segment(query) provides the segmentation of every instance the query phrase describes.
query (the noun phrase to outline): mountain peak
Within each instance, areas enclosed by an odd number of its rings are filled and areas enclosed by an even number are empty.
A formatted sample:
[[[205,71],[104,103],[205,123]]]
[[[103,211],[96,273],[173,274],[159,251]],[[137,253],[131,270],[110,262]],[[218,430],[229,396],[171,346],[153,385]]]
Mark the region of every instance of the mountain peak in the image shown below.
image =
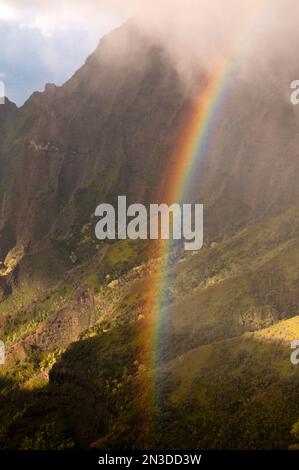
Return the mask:
[[[11,101],[6,97],[0,99],[0,118],[1,120],[4,119],[13,112],[18,109],[16,104]]]
[[[51,93],[55,91],[56,91],[57,87],[54,83],[46,83],[45,88],[45,93]]]
[[[0,98],[0,104],[1,108],[0,109],[3,109],[4,107],[8,109],[16,109],[17,107],[17,105],[13,102],[9,100],[10,99],[5,96]]]

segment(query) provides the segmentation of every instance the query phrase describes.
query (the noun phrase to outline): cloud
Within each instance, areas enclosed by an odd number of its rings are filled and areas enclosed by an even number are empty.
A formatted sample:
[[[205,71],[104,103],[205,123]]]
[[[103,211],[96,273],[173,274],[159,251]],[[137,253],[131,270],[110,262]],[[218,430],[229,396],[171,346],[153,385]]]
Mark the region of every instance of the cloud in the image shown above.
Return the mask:
[[[58,41],[53,45],[50,41],[51,37],[67,43],[68,37],[76,44],[76,33],[84,31],[83,39],[91,49],[87,52],[92,52],[92,44],[96,44],[95,38],[99,38],[129,18],[134,17],[140,28],[165,46],[182,76],[192,75],[192,67],[198,63],[210,69],[222,57],[230,57],[230,60],[253,52],[261,57],[271,54],[290,54],[296,49],[295,44],[298,39],[297,19],[299,18],[299,2],[295,0],[140,0],[8,0],[0,0],[0,20],[17,28],[20,32],[15,31],[15,35],[23,38],[26,31],[32,38],[36,30],[43,38],[43,61],[56,70],[63,58],[64,47],[59,51]],[[78,58],[82,63],[84,59],[81,54]],[[73,63],[78,66],[79,60]],[[12,48],[9,42],[7,47]],[[63,78],[68,78],[62,73]]]
[[[0,15],[9,19],[15,17],[22,18],[25,22],[30,21],[42,30],[46,27],[50,30],[63,27],[75,23],[84,23],[94,28],[105,18],[117,18],[121,21],[131,16],[138,18],[142,25],[156,30],[173,25],[180,25],[178,33],[188,27],[191,32],[195,25],[202,28],[203,33],[213,27],[218,30],[219,34],[231,27],[237,22],[265,3],[269,4],[269,0],[219,0],[154,0],[150,2],[146,0],[8,0],[0,0]],[[272,8],[276,0],[271,0]]]
[[[135,17],[144,31],[154,35],[166,44],[172,54],[182,62],[188,62],[196,56],[204,55],[211,60],[221,50],[232,47],[238,48],[243,44],[249,43],[254,44],[258,35],[250,30],[254,27],[259,29],[259,33],[264,30],[270,30],[277,21],[283,22],[291,16],[298,17],[299,7],[297,0],[146,0],[9,0],[9,8],[6,0],[0,0],[0,16],[18,21],[21,28],[37,29],[44,35],[54,34],[58,30],[64,30],[80,25],[85,28],[94,31],[108,31],[131,16]]]
[[[79,25],[101,31],[105,25],[107,30],[123,20],[124,16],[119,15],[119,10],[107,8],[108,3],[101,6],[101,2],[92,1],[64,0],[31,0],[33,1],[24,0],[0,0],[0,20],[15,21],[22,29],[37,29],[43,34],[48,36],[58,31],[69,29]]]
[[[0,20],[3,20],[10,21],[15,19],[17,15],[15,8],[14,8],[7,3],[5,3],[1,1],[0,4]]]
[[[253,24],[259,25],[260,30],[265,29],[270,30],[277,21],[283,22],[291,17],[298,17],[299,7],[297,0],[151,0],[8,0],[0,0],[0,18],[10,21],[17,21],[22,28],[36,28],[46,35],[78,25],[97,31],[109,30],[129,17],[134,16],[144,30],[157,35],[166,43],[183,48],[188,52],[207,49],[212,52],[222,46],[229,46],[232,42],[241,43]]]

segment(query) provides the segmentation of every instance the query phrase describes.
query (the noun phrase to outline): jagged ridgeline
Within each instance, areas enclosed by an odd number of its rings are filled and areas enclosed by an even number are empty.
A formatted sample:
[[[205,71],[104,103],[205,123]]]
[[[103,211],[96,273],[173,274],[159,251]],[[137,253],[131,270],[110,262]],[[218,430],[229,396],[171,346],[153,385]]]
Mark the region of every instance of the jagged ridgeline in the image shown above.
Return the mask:
[[[47,85],[43,93],[34,93],[20,109],[8,101],[0,107],[0,338],[5,344],[5,364],[0,366],[0,444],[4,449],[125,448],[185,448],[286,449],[298,443],[299,406],[298,401],[299,369],[290,362],[290,342],[299,337],[299,158],[298,113],[288,100],[288,88],[297,66],[283,68],[280,62],[252,57],[255,66],[246,80],[241,65],[197,177],[190,189],[190,201],[205,204],[205,245],[197,254],[178,252],[170,268],[165,265],[159,248],[147,241],[99,242],[95,236],[95,207],[102,202],[116,204],[118,195],[126,195],[129,203],[159,203],[173,172],[172,162],[194,100],[210,78],[207,70],[199,66],[189,84],[184,83],[167,52],[130,22],[105,37],[80,70],[64,86]],[[150,336],[155,298],[162,268],[167,281],[158,317],[168,320],[159,343]],[[160,360],[152,360],[155,347]]]

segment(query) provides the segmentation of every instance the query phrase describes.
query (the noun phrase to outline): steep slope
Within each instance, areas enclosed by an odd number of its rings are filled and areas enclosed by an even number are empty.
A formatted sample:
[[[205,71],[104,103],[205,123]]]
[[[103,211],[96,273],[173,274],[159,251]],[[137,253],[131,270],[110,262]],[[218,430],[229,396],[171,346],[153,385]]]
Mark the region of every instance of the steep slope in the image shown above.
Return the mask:
[[[2,262],[11,248],[22,246],[29,255],[46,248],[52,252],[44,256],[60,261],[57,251],[49,240],[76,248],[82,227],[90,221],[96,205],[104,200],[113,202],[118,194],[127,194],[129,201],[148,202],[160,199],[158,188],[167,187],[166,174],[171,178],[170,158],[186,128],[186,118],[195,93],[197,97],[209,76],[199,71],[193,81],[197,85],[189,89],[177,72],[174,64],[161,45],[140,31],[132,20],[106,37],[80,70],[62,87],[48,84],[43,93],[35,93],[22,108],[13,113],[9,122],[9,130],[5,132],[1,154],[1,177],[0,184],[1,212],[0,241]],[[275,214],[298,202],[299,192],[296,182],[298,171],[298,112],[289,100],[289,85],[296,72],[296,64],[290,65],[282,54],[274,61],[272,55],[264,54],[263,60],[255,56],[245,56],[236,72],[233,84],[227,93],[227,102],[215,125],[215,130],[204,160],[194,176],[189,198],[193,201],[200,200],[206,204],[205,221],[206,236],[216,238],[221,234],[254,220]],[[51,270],[44,276],[37,267],[29,274],[36,277],[56,277]],[[89,236],[93,238],[93,224],[89,228]],[[28,272],[27,262],[20,274]],[[73,250],[66,247],[69,257]]]
[[[184,101],[184,95],[174,69],[163,51],[140,33],[134,24],[129,23],[103,40],[96,51],[88,59],[83,67],[61,88],[48,84],[44,93],[35,93],[13,118],[14,133],[8,136],[6,150],[1,157],[5,165],[1,189],[1,201],[5,198],[6,204],[2,204],[1,219],[2,231],[1,246],[3,258],[17,244],[36,246],[44,237],[61,238],[70,232],[72,228],[80,230],[102,200],[113,200],[117,191],[128,195],[129,200],[148,201],[153,197],[157,184],[156,177],[162,173],[169,150],[167,146],[175,141],[176,120]],[[10,241],[5,236],[6,228],[11,227]],[[14,180],[9,186],[11,174]]]
[[[298,208],[294,208],[277,217],[249,227],[215,245],[207,247],[197,255],[184,258],[174,267],[169,288],[168,305],[162,315],[168,320],[161,339],[162,361],[159,368],[154,370],[146,359],[152,348],[147,322],[151,310],[146,307],[151,279],[162,260],[152,260],[140,265],[144,255],[136,253],[133,242],[130,246],[131,270],[125,260],[123,275],[118,270],[128,248],[123,241],[111,247],[89,266],[82,269],[73,268],[64,291],[53,293],[33,304],[37,312],[45,312],[42,318],[35,317],[36,323],[28,323],[13,329],[17,336],[8,336],[10,359],[0,378],[2,390],[1,420],[3,424],[2,446],[12,448],[96,447],[101,448],[127,447],[180,448],[266,448],[285,449],[296,442],[289,432],[299,415],[297,400],[299,369],[290,362],[290,342],[298,335]],[[74,279],[80,280],[83,291],[74,293],[73,288]],[[154,380],[157,396],[150,396]],[[1,306],[7,310],[9,306],[6,300]],[[69,348],[67,342],[78,339]],[[74,320],[72,328],[67,318]]]

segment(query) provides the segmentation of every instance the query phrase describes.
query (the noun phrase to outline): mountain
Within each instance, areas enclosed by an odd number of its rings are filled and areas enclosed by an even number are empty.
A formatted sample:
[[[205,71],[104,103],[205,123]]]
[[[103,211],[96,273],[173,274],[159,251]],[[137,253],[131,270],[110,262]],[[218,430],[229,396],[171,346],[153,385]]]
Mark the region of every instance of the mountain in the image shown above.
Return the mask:
[[[171,141],[171,133],[175,132],[178,112],[184,101],[175,72],[161,49],[146,40],[134,25],[128,24],[103,40],[98,48],[87,60],[84,66],[61,88],[48,84],[43,93],[34,93],[13,118],[14,132],[8,136],[5,150],[0,157],[5,168],[1,178],[2,198],[5,190],[6,202],[1,211],[2,232],[1,245],[4,255],[17,244],[38,244],[45,237],[63,237],[72,225],[86,222],[80,216],[88,220],[95,208],[95,204],[115,195],[115,188],[128,195],[129,199],[138,198],[141,202],[150,199],[154,189],[153,179],[163,171],[167,154],[167,141]],[[10,174],[15,176],[8,192]],[[10,228],[10,236],[5,235]]]
[[[183,79],[172,58],[160,42],[144,34],[132,20],[104,38],[80,70],[62,88],[48,83],[43,93],[34,93],[21,109],[8,102],[0,110],[1,141],[0,146],[0,260],[0,333],[7,347],[7,364],[0,369],[1,447],[22,449],[83,448],[268,448],[285,449],[297,442],[290,432],[299,415],[296,394],[299,377],[297,368],[291,365],[289,343],[298,333],[299,256],[298,113],[289,100],[289,85],[296,67],[282,66],[286,58],[274,62],[272,56],[246,57],[240,65],[218,119],[206,155],[189,193],[191,200],[205,203],[205,247],[196,255],[179,253],[170,273],[162,313],[167,321],[159,364],[148,363],[152,348],[147,329],[152,310],[151,290],[164,259],[150,243],[126,240],[114,243],[97,243],[94,233],[94,209],[101,202],[115,202],[118,195],[127,194],[129,202],[149,203],[160,200],[172,174],[171,159],[179,144],[194,100],[212,74],[199,65],[194,73],[192,86]],[[151,388],[154,381],[160,398],[155,402]]]
[[[13,112],[17,110],[17,106],[6,97],[4,99],[4,104],[1,105],[0,112],[0,117],[1,121],[5,121],[9,115]]]

